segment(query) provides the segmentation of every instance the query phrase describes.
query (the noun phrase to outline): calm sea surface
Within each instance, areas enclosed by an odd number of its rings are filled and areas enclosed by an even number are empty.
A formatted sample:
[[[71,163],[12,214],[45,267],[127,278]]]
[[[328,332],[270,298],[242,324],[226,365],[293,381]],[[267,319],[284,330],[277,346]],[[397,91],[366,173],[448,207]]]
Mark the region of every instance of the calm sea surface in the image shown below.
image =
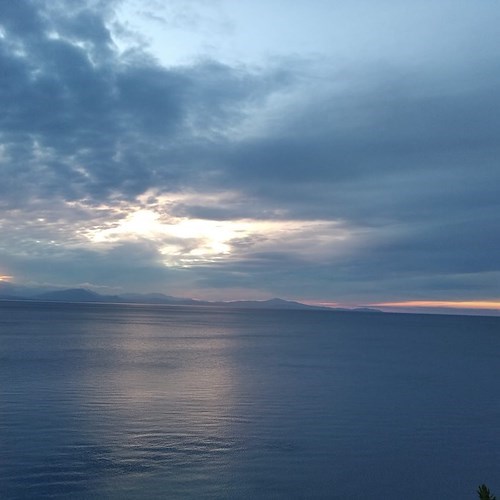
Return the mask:
[[[498,496],[500,490],[500,318],[352,313],[321,311],[260,311],[207,308],[130,305],[0,302],[0,498],[138,499],[142,498],[313,499],[474,499],[477,485],[485,481]]]

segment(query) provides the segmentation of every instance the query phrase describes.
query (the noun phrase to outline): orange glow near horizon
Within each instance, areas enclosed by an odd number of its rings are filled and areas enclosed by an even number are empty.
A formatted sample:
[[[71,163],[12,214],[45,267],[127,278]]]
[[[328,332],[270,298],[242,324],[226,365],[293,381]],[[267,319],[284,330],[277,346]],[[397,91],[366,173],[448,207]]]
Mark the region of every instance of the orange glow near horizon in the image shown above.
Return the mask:
[[[13,277],[8,275],[0,275],[0,281],[10,281]]]
[[[500,310],[500,301],[431,301],[433,300],[425,301],[421,301],[417,300],[415,301],[387,302],[372,304],[373,306],[380,307],[412,307],[441,308],[464,309],[475,309],[482,310],[480,309]]]

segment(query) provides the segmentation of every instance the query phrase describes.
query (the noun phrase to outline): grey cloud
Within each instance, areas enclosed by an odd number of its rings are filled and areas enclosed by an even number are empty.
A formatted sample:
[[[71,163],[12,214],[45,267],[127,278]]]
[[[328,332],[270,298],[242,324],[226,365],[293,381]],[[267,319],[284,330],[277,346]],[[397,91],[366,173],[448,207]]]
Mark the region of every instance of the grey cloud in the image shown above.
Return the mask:
[[[336,117],[335,105],[331,101],[342,100],[343,96],[323,96],[316,108],[311,111],[313,115],[299,116],[282,136],[264,138],[233,145],[227,160],[235,180],[242,179],[246,183],[255,184],[257,189],[266,189],[263,180],[268,180],[269,191],[279,182],[279,187],[297,183],[326,183],[328,187],[347,186],[351,181],[364,182],[396,175],[396,180],[401,180],[401,175],[407,175],[414,188],[415,175],[420,175],[420,182],[431,184],[446,172],[450,178],[456,175],[461,182],[469,172],[472,182],[477,174],[497,175],[496,165],[492,161],[492,152],[499,150],[495,131],[500,127],[500,100],[491,88],[466,90],[455,96],[413,96],[421,83],[416,81],[414,88],[397,97],[376,93],[370,96],[360,95],[345,112],[347,116],[358,115],[356,126],[344,125],[344,116]],[[304,123],[312,124],[304,133]]]
[[[53,282],[53,276],[59,276],[61,285],[65,284],[80,283],[87,281],[98,284],[129,287],[132,281],[137,289],[143,286],[147,290],[148,283],[153,289],[167,286],[179,272],[165,268],[160,261],[161,257],[154,246],[148,242],[144,241],[133,243],[124,243],[105,251],[48,247],[25,254],[17,255],[1,252],[2,263],[7,264],[17,276],[28,282],[35,275],[42,282]]]
[[[128,272],[159,285],[163,279],[181,282],[177,271],[166,269],[153,244],[142,241],[97,252],[36,245],[36,239],[56,239],[96,216],[93,211],[68,212],[55,218],[64,201],[86,200],[88,208],[134,198],[152,188],[164,194],[185,190],[240,192],[240,200],[215,203],[191,200],[173,206],[172,215],[225,220],[236,218],[313,220],[333,220],[363,234],[349,254],[334,254],[314,264],[291,254],[286,242],[265,251],[252,251],[253,240],[233,242],[239,258],[180,273],[186,282],[215,287],[245,286],[281,292],[296,288],[311,296],[376,297],[377,291],[390,296],[435,293],[441,287],[446,293],[493,288],[500,264],[494,250],[499,247],[500,180],[498,131],[500,127],[500,68],[488,49],[480,60],[471,60],[454,73],[448,69],[417,73],[390,67],[330,71],[330,80],[316,85],[303,78],[308,62],[291,58],[267,68],[232,67],[215,61],[201,61],[185,67],[162,67],[140,47],[120,55],[108,27],[113,23],[113,2],[47,2],[1,1],[0,84],[0,161],[4,181],[0,185],[0,206],[11,222],[3,221],[2,232],[12,245],[0,245],[4,260],[18,273],[42,272],[48,282],[51,271],[78,282],[126,284]],[[245,133],[244,124],[250,126],[272,110],[272,96],[282,97],[286,103],[271,117],[265,133]],[[41,216],[52,222],[40,227],[35,222]]]
[[[203,62],[191,68],[163,68],[143,53],[119,55],[113,48],[107,27],[96,11],[77,12],[73,15],[47,10],[43,15],[36,11],[37,6],[42,12],[47,3],[23,3],[20,12],[12,10],[1,19],[7,34],[2,42],[3,94],[0,98],[4,110],[1,127],[14,185],[17,179],[17,189],[24,189],[25,179],[22,171],[30,170],[44,196],[49,197],[51,192],[70,199],[87,196],[103,199],[113,191],[122,191],[124,196],[133,197],[150,187],[164,185],[172,188],[196,174],[183,157],[182,164],[177,163],[175,147],[180,144],[187,148],[198,129],[205,136],[222,131],[236,117],[241,117],[241,105],[266,96],[269,85],[280,86],[283,72],[270,80],[241,69],[234,69],[217,63]],[[62,38],[49,37],[51,30],[62,33]]]
[[[32,2],[25,0],[20,0],[17,2],[12,2],[8,0],[1,0],[2,14],[2,25],[10,31],[16,34],[29,37],[38,35],[42,33],[44,24],[39,12],[36,8],[33,8]]]

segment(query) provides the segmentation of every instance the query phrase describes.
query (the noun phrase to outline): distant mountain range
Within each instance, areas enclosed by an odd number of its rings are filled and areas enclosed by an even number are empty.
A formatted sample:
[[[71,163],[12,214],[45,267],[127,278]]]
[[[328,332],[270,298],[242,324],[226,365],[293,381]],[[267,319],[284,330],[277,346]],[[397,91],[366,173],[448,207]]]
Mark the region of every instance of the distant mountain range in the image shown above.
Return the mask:
[[[105,295],[83,288],[49,290],[42,288],[33,288],[0,281],[0,300],[22,300],[58,302],[127,303],[174,305],[224,306],[228,307],[252,309],[297,309],[369,312],[382,312],[376,309],[368,308],[357,308],[353,309],[341,308],[332,308],[305,304],[298,302],[276,298],[264,300],[214,301],[205,301],[188,298],[177,297],[159,293],[138,294],[134,293],[128,293],[112,295]]]

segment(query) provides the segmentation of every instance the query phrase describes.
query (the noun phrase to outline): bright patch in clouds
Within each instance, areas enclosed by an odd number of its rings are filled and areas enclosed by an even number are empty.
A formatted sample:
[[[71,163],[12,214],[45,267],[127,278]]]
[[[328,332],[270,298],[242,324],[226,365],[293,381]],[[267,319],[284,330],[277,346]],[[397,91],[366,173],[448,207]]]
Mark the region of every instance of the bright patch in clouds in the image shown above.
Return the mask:
[[[302,258],[306,260],[339,253],[353,241],[354,233],[340,223],[331,221],[243,219],[217,220],[176,216],[172,214],[187,206],[192,205],[209,207],[230,200],[231,194],[200,197],[193,195],[179,195],[168,198],[156,195],[144,195],[138,198],[138,204],[126,207],[122,205],[118,208],[99,206],[98,211],[104,211],[112,216],[107,219],[94,221],[93,225],[79,230],[85,241],[93,245],[112,246],[121,242],[146,240],[154,244],[162,256],[165,266],[186,267],[223,260],[236,259],[244,255],[262,253],[283,252],[282,243],[287,240],[287,248],[285,252]]]
[[[203,262],[209,262],[219,257],[230,253],[230,241],[248,234],[251,223],[234,221],[217,221],[197,219],[166,217],[152,210],[141,209],[127,215],[124,219],[108,227],[91,229],[88,233],[88,237],[92,243],[115,243],[121,241],[131,241],[139,239],[146,239],[157,243],[159,251],[165,256],[165,265],[191,265]]]

